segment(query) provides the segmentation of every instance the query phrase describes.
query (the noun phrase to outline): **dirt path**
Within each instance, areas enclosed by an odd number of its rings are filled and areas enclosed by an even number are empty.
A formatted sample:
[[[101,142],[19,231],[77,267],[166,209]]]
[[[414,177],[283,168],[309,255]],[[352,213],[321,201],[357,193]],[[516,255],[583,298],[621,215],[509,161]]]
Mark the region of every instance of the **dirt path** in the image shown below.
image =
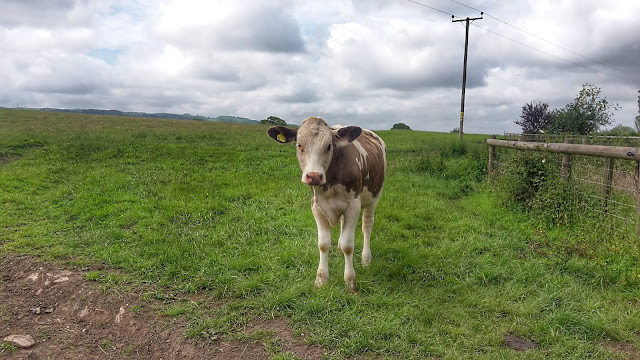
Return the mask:
[[[249,335],[259,330],[262,334],[259,340],[240,341],[220,339],[212,342],[198,341],[185,338],[186,321],[180,318],[163,316],[159,310],[162,304],[155,300],[141,300],[139,294],[126,290],[101,290],[97,284],[86,280],[85,271],[65,269],[58,265],[36,261],[31,257],[0,256],[0,359],[225,359],[267,359],[275,353],[265,345],[264,334],[269,338],[269,342],[278,344],[277,354],[287,354],[302,359],[320,359],[326,351],[322,347],[306,345],[303,337],[294,336],[288,327],[286,318],[251,324],[243,333]],[[10,335],[30,335],[36,343],[24,350],[2,339]]]

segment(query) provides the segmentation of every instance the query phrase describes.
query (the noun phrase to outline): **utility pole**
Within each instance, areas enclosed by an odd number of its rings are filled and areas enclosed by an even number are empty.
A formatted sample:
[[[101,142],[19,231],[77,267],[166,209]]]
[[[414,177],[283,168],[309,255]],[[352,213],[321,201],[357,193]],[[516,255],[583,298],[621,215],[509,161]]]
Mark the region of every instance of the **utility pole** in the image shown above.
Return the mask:
[[[461,100],[460,118],[459,133],[459,141],[462,141],[463,131],[464,110],[465,100],[466,79],[467,65],[468,44],[469,32],[469,25],[471,21],[483,19],[483,11],[480,17],[472,18],[467,17],[464,19],[453,20],[456,16],[452,15],[452,22],[465,22],[466,33],[465,40],[464,62],[463,69],[462,91]]]

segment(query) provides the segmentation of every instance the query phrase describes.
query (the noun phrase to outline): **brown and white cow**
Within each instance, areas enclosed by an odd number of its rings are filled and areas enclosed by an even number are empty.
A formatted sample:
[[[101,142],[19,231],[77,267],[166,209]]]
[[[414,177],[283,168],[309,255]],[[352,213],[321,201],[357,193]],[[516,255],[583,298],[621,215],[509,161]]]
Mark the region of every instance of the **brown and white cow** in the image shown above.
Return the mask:
[[[328,254],[331,244],[331,227],[342,225],[338,246],[344,254],[345,260],[344,281],[352,293],[357,291],[353,262],[354,238],[360,212],[363,208],[362,227],[364,238],[362,254],[362,265],[367,266],[371,263],[370,236],[374,221],[374,210],[382,192],[386,165],[386,146],[382,139],[372,132],[356,126],[343,127],[339,126],[329,127],[325,121],[318,117],[308,117],[296,131],[279,125],[268,129],[268,136],[281,143],[297,142],[297,156],[302,173],[302,182],[310,186],[312,193],[312,211],[317,224],[320,259],[315,282],[316,287],[322,287],[328,281]]]

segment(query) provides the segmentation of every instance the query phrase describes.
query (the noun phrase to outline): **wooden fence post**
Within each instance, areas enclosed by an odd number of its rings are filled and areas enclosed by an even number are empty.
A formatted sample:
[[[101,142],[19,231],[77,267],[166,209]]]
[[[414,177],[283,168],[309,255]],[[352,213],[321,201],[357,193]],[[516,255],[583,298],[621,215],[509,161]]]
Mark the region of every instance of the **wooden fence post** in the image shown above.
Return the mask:
[[[563,153],[562,162],[562,178],[568,181],[571,173],[571,155],[566,153]],[[568,144],[572,144],[574,139],[570,138],[566,138],[564,142]]]
[[[613,177],[614,159],[610,158],[605,158],[605,170],[603,179],[604,187],[603,197],[604,199],[604,208],[606,214],[610,196]]]
[[[495,172],[495,146],[490,144],[489,149],[489,159],[488,178],[488,182],[491,183],[493,177]],[[496,139],[496,135],[491,135],[490,139]]]
[[[635,189],[635,193],[637,201],[637,207],[639,222],[638,220],[637,231],[638,236],[640,236],[640,161],[636,161],[636,165],[634,175]]]

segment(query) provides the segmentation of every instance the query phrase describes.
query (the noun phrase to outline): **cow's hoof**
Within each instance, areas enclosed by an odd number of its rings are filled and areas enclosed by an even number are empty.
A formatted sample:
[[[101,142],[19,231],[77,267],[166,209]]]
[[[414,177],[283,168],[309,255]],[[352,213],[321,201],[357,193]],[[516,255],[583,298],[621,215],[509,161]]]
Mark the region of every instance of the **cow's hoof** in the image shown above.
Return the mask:
[[[372,260],[371,254],[370,252],[365,254],[363,251],[362,258],[362,265],[365,267],[369,266],[371,263],[371,258]]]
[[[347,287],[351,294],[356,294],[358,293],[358,289],[355,283],[355,282],[352,284],[347,284]]]
[[[314,287],[320,288],[324,286],[326,284],[327,280],[320,277],[317,277],[314,284],[316,286]]]

